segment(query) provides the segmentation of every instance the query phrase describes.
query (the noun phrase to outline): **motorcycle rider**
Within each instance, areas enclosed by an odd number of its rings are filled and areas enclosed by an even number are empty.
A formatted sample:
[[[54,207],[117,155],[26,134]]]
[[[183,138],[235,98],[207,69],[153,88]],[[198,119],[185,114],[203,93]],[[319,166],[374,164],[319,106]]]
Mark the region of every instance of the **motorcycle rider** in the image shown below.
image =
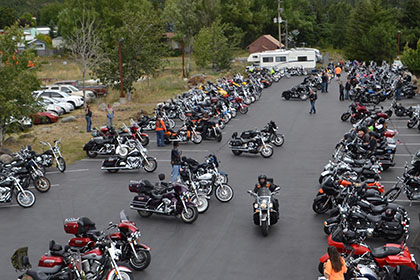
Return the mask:
[[[254,191],[257,195],[261,195],[260,194],[264,188],[268,188],[272,193],[276,188],[277,186],[267,181],[267,176],[263,174],[262,174],[258,176],[258,182],[255,186]],[[277,212],[278,213],[279,204],[277,199],[273,197],[272,198],[274,211],[275,209]]]

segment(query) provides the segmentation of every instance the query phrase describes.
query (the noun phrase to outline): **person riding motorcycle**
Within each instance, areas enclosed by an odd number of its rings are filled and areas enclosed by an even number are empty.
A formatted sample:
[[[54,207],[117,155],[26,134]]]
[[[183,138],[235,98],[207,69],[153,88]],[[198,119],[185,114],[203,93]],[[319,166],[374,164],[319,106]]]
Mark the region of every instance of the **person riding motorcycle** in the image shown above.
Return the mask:
[[[255,186],[254,191],[258,196],[263,195],[264,188],[268,188],[272,193],[276,188],[277,186],[267,181],[267,176],[263,174],[262,174],[258,176],[258,182]],[[272,198],[274,211],[275,210],[276,210],[278,214],[279,207],[279,204],[277,199],[273,197]]]

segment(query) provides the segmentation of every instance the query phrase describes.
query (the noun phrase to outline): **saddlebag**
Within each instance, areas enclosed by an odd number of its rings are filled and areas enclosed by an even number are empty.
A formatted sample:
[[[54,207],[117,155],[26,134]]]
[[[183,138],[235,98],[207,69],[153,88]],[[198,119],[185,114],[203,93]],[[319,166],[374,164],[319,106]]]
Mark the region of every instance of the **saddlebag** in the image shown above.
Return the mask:
[[[382,232],[383,232],[385,236],[390,236],[397,235],[402,231],[402,227],[400,223],[396,222],[384,222],[382,225]]]
[[[131,202],[131,204],[130,206],[137,208],[142,208],[146,207],[147,203],[150,199],[150,196],[148,195],[137,195],[139,196],[135,196]]]
[[[116,166],[117,158],[111,157],[111,158],[104,160],[102,167],[114,167]]]

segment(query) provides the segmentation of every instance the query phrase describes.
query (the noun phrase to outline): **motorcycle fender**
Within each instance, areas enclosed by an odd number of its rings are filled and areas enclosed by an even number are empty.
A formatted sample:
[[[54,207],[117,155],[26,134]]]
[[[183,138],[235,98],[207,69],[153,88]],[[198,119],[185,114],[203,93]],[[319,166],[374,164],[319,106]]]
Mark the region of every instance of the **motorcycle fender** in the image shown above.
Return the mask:
[[[146,133],[140,133],[140,136],[144,137],[148,137],[150,136]]]
[[[325,223],[324,221],[325,226],[330,226],[331,224],[335,224],[339,222],[340,218],[340,216],[338,215],[333,217],[332,217],[325,220]]]
[[[328,175],[329,173],[330,175],[330,171],[328,170],[324,171],[321,173],[322,178],[323,177],[324,177]]]
[[[106,280],[112,280],[116,270],[115,269],[111,269],[113,270],[109,271],[108,276],[107,274]],[[123,272],[132,273],[132,272],[129,268],[122,266],[118,266],[119,270]]]
[[[196,207],[198,206],[194,203],[190,201],[186,201],[185,204],[187,206],[191,206]]]
[[[223,171],[219,171],[219,172],[221,175],[225,175],[228,176],[228,174],[227,173]]]
[[[267,213],[262,213],[261,216],[261,222],[264,221],[268,220],[267,219]]]
[[[321,255],[320,261],[321,263],[325,263],[329,260],[329,256],[327,252],[326,255],[325,253],[322,257]]]
[[[95,144],[91,141],[90,141],[84,145],[83,150],[88,151],[86,150],[91,150],[94,145]]]
[[[151,251],[151,248],[146,245],[142,243],[137,246],[140,247],[142,250],[147,251]]]
[[[324,194],[320,194],[322,195],[318,195],[314,198],[314,202],[317,202],[321,200],[325,200],[326,199],[326,195]]]

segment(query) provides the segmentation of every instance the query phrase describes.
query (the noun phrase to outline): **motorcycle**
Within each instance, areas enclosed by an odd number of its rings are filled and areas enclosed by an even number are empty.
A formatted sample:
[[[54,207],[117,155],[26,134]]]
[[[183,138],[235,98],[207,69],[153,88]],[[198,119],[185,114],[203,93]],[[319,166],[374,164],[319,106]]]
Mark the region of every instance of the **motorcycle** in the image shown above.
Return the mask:
[[[162,194],[153,194],[153,186],[147,181],[134,182],[136,181],[130,183],[129,188],[130,192],[137,193],[137,194],[132,200],[130,204],[130,208],[137,211],[140,216],[145,218],[149,217],[153,214],[156,214],[170,216],[180,216],[183,222],[188,223],[193,223],[198,217],[197,205],[190,201],[188,197],[189,193],[188,188],[181,184],[175,183]]]
[[[143,147],[138,139],[134,140],[130,140],[129,148],[133,148],[128,152],[127,156],[114,156],[104,160],[101,169],[106,170],[110,173],[115,173],[121,170],[131,170],[143,168],[145,171],[150,173],[155,171],[157,167],[157,162],[155,158],[147,155],[147,149]]]
[[[283,91],[282,96],[285,100],[289,100],[291,98],[300,99],[303,101],[307,100],[309,96],[309,86],[307,85],[301,84],[297,86],[296,86],[289,90]]]
[[[189,142],[190,140],[195,144],[199,144],[202,142],[202,138],[201,134],[197,131],[195,127],[191,121],[186,121],[182,127],[176,132],[170,129],[164,132],[164,140],[165,144],[169,144],[172,142]]]
[[[265,142],[269,142],[273,144],[278,147],[281,147],[284,143],[284,135],[279,133],[277,133],[278,128],[275,122],[271,120],[264,128],[261,132],[266,135]]]
[[[124,143],[124,138],[131,138],[132,135],[128,133],[118,134],[115,131],[111,136],[105,137],[100,136],[92,138],[89,142],[84,145],[83,150],[85,150],[88,157],[90,158],[94,158],[98,155],[112,155],[116,153],[122,155],[126,155],[128,152],[128,147]]]
[[[271,157],[274,151],[271,145],[265,143],[263,135],[258,131],[246,131],[241,134],[241,137],[238,137],[238,133],[236,132],[233,133],[231,141],[229,143],[231,149],[234,155],[239,155],[243,153],[243,152],[255,154],[260,153],[262,157],[267,158]]]
[[[60,172],[64,172],[66,169],[66,163],[62,155],[59,146],[60,141],[61,143],[62,138],[58,139],[60,140],[54,140],[54,146],[52,146],[49,142],[45,142],[41,141],[42,147],[47,146],[50,148],[41,154],[37,155],[36,158],[37,163],[41,164],[41,166],[49,168],[53,165],[54,161],[55,160],[57,167]]]
[[[419,177],[411,175],[408,169],[408,164],[406,163],[405,167],[405,171],[402,177],[397,177],[397,183],[389,190],[385,193],[385,197],[391,202],[397,199],[401,192],[405,192],[406,196],[410,201],[410,205],[413,200],[420,200],[420,181]]]
[[[36,197],[34,193],[30,190],[24,189],[20,183],[18,178],[16,178],[14,172],[11,172],[6,175],[0,172],[0,203],[6,203],[11,202],[13,194],[16,193],[16,200],[19,205],[24,208],[28,208],[34,205],[36,201]]]
[[[277,223],[279,217],[279,213],[274,209],[273,200],[273,196],[277,194],[281,190],[278,185],[275,190],[272,192],[267,188],[260,189],[261,193],[258,194],[248,189],[248,193],[256,199],[253,205],[254,211],[253,217],[254,223],[260,227],[262,231],[263,236],[268,236],[269,227]]]

